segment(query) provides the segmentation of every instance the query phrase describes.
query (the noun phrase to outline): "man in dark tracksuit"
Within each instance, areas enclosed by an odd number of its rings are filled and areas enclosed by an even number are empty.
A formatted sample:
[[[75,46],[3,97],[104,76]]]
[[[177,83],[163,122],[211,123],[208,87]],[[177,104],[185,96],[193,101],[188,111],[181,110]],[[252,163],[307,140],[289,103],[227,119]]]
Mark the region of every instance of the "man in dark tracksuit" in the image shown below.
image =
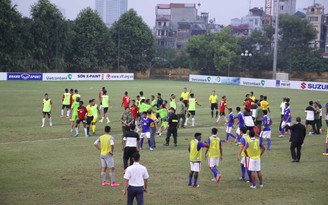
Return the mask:
[[[174,141],[175,146],[177,146],[177,131],[178,121],[178,117],[175,113],[174,107],[173,109],[172,106],[169,110],[169,114],[168,123],[169,126],[167,131],[166,144],[165,142],[164,146],[168,146],[169,144],[171,134],[173,135]]]
[[[291,129],[291,135],[290,140],[291,144],[290,149],[293,160],[292,162],[299,162],[301,157],[301,150],[304,139],[306,135],[306,127],[302,124],[301,123],[301,119],[302,118],[298,117],[296,119],[296,124],[289,126],[287,124],[286,129]],[[297,153],[295,153],[295,148],[297,151]]]

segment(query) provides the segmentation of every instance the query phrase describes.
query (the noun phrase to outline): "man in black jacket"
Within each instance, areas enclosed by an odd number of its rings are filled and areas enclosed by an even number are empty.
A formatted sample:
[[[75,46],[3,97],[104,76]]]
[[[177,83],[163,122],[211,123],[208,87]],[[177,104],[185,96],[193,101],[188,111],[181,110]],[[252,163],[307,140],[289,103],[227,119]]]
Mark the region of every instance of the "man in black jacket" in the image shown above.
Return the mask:
[[[304,125],[302,124],[301,123],[301,119],[302,118],[298,117],[296,119],[296,124],[292,125],[293,126],[286,125],[286,129],[290,129],[291,131],[291,135],[290,140],[291,144],[290,149],[293,160],[292,162],[299,162],[301,157],[301,150],[304,139],[306,135],[306,129]],[[295,153],[295,147],[297,151],[297,153]]]
[[[169,110],[169,114],[168,123],[169,126],[167,131],[166,144],[165,142],[164,146],[169,146],[169,143],[171,134],[173,135],[174,141],[175,146],[177,146],[177,131],[178,121],[178,117],[175,113],[175,109],[171,107]]]

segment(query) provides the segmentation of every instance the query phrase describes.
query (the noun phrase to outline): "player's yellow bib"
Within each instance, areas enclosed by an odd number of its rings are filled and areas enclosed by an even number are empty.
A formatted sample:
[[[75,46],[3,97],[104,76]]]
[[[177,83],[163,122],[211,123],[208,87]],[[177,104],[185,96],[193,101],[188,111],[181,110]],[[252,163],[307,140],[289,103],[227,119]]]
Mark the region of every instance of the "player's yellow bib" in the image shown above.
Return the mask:
[[[74,102],[75,101],[76,101],[77,96],[78,97],[81,98],[80,94],[73,94],[72,98]]]
[[[190,145],[190,161],[195,162],[201,161],[202,159],[202,152],[200,149],[198,152],[197,148],[198,144],[198,140],[191,140]]]
[[[100,137],[100,141],[101,155],[106,155],[110,153],[111,152],[111,148],[110,141],[112,137],[111,135],[106,134],[101,136]]]
[[[50,112],[51,110],[51,99],[45,100],[44,98],[43,101],[43,112]]]
[[[170,107],[174,108],[175,110],[176,108],[176,103],[175,99],[171,99],[170,103]]]
[[[248,146],[249,144],[247,151],[248,155],[251,159],[255,160],[260,158],[261,152],[260,146],[259,139],[250,139],[248,142]]]
[[[107,95],[103,95],[102,98],[102,107],[104,108],[108,108],[109,106],[109,102],[108,104],[109,98],[109,96]]]
[[[208,156],[211,158],[219,158],[220,156],[220,138],[212,136],[210,138],[210,144],[208,152]]]
[[[70,93],[64,93],[63,105],[70,105]]]
[[[191,111],[195,111],[196,109],[196,99],[194,98],[190,98],[189,101],[189,106],[188,110]]]
[[[246,135],[244,136],[243,137],[245,141],[245,145],[246,147],[246,145],[249,141],[250,139],[249,135]],[[244,151],[245,150],[243,150],[241,154],[242,157],[246,156]],[[246,148],[244,146],[244,149]]]
[[[94,118],[97,118],[98,116],[98,106],[96,103],[95,105],[91,107],[92,111],[92,116],[93,114]]]

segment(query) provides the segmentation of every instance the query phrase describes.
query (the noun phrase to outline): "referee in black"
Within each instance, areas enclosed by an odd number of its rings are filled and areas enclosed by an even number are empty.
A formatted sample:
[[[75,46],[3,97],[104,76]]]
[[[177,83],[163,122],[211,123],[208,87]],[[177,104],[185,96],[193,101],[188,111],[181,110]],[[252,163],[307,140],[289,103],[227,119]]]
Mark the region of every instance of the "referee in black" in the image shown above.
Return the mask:
[[[133,163],[133,161],[132,157],[134,153],[139,151],[140,149],[140,142],[139,144],[140,139],[139,135],[136,131],[135,133],[135,124],[130,124],[129,129],[130,127],[130,130],[126,132],[125,136],[123,138],[122,150],[124,151],[123,155],[123,159],[124,171],[128,166],[128,161],[130,158],[130,165],[134,164]]]
[[[175,109],[171,107],[169,110],[169,114],[168,123],[169,126],[167,131],[166,144],[165,142],[164,146],[169,146],[169,143],[171,134],[173,135],[174,141],[175,146],[177,146],[177,131],[178,121],[178,117],[175,113]]]

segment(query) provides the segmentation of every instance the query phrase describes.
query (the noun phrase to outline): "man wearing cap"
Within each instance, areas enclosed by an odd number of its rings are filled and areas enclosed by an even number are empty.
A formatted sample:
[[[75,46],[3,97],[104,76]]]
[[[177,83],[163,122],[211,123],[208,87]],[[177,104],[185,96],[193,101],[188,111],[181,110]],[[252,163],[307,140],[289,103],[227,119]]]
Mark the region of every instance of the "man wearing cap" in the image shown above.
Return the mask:
[[[175,113],[175,109],[171,107],[169,110],[169,114],[168,123],[169,126],[167,131],[166,144],[165,142],[164,146],[169,146],[169,143],[171,135],[173,135],[174,141],[175,146],[177,146],[177,131],[178,121],[178,117]]]

